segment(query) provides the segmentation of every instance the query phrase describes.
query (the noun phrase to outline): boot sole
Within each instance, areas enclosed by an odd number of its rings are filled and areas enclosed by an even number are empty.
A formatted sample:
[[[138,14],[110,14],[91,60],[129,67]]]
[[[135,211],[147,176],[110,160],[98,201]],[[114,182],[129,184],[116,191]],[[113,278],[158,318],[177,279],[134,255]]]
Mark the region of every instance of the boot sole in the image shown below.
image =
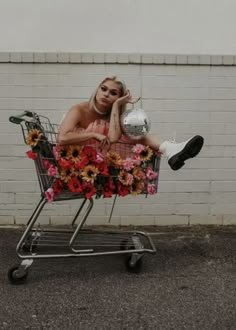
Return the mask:
[[[179,169],[184,165],[186,160],[190,158],[194,158],[200,151],[202,148],[204,142],[204,138],[202,136],[196,135],[189,141],[188,142],[183,149],[183,150],[176,154],[168,160],[168,163],[170,167],[174,170],[178,170]]]

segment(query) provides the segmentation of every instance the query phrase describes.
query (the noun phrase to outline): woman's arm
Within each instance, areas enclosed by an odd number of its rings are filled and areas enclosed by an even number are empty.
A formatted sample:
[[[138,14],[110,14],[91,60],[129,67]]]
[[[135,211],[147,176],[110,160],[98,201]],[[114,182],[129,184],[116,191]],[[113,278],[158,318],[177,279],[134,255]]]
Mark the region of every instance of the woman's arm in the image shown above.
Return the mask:
[[[110,118],[110,122],[108,136],[110,143],[114,143],[118,141],[121,137],[122,133],[120,125],[120,121],[121,109],[123,105],[128,104],[128,103],[133,104],[139,101],[140,98],[133,100],[129,90],[128,90],[126,94],[122,97],[116,100],[113,104],[111,113]]]
[[[86,141],[90,139],[95,139],[99,141],[101,141],[106,137],[103,135],[98,133],[92,132],[80,131],[82,132],[76,131],[77,126],[78,128],[79,126],[81,116],[83,112],[80,105],[76,105],[70,109],[60,126],[58,136],[57,142],[62,145],[74,144],[78,144],[82,142]]]
[[[108,136],[110,143],[114,143],[118,141],[120,139],[122,132],[121,134],[120,119],[120,106],[118,100],[113,103],[111,114],[110,116],[110,120]]]

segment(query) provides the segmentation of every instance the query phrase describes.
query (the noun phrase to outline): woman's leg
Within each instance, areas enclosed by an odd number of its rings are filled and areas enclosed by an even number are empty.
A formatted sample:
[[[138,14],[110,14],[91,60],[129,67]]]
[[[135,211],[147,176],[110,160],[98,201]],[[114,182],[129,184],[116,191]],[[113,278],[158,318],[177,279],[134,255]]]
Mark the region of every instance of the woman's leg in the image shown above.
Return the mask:
[[[178,170],[184,165],[186,160],[195,157],[199,153],[202,148],[204,142],[204,138],[202,136],[198,135],[195,136],[186,141],[179,143],[174,142],[170,141],[165,141],[162,143],[159,142],[157,138],[148,134],[140,139],[138,143],[141,143],[145,145],[148,145],[155,150],[158,150],[166,156],[168,160],[168,163],[173,170]]]

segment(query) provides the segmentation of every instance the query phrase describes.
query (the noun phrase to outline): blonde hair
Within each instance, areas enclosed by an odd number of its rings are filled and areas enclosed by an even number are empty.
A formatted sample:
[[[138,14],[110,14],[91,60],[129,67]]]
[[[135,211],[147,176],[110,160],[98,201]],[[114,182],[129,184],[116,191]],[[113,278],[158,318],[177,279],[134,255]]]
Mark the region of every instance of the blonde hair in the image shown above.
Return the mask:
[[[120,93],[120,97],[124,96],[127,90],[126,88],[126,84],[121,80],[118,77],[114,76],[109,76],[111,77],[106,77],[99,85],[96,90],[95,90],[91,96],[89,101],[90,107],[91,109],[95,109],[96,111],[96,106],[95,102],[96,100],[96,95],[99,88],[107,81],[112,81],[118,85],[119,87]],[[122,105],[121,108],[122,114],[126,109],[126,105]]]

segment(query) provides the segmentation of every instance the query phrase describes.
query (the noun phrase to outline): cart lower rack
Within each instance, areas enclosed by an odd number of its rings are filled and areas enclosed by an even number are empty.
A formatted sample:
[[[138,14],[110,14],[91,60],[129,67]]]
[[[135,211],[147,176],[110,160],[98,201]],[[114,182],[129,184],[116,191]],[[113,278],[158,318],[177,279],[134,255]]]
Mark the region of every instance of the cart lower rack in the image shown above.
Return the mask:
[[[86,222],[97,198],[115,196],[110,217],[111,218],[116,196],[124,196],[130,194],[152,194],[157,192],[158,175],[160,164],[160,155],[152,151],[149,147],[140,145],[134,146],[122,143],[116,143],[110,151],[99,150],[97,145],[89,146],[57,146],[57,138],[58,126],[51,123],[48,118],[26,110],[23,114],[9,117],[10,122],[20,125],[25,143],[31,146],[28,156],[34,160],[41,193],[41,197],[29,220],[16,248],[17,255],[22,260],[19,264],[8,270],[8,277],[11,283],[20,284],[26,281],[30,267],[35,259],[83,257],[113,255],[124,254],[126,269],[132,272],[139,272],[142,267],[142,259],[145,253],[155,253],[156,249],[151,238],[147,233],[139,231],[109,230],[86,229]],[[56,202],[80,199],[80,205],[74,217],[70,226],[65,229],[42,226],[38,220],[40,214],[46,204]]]

